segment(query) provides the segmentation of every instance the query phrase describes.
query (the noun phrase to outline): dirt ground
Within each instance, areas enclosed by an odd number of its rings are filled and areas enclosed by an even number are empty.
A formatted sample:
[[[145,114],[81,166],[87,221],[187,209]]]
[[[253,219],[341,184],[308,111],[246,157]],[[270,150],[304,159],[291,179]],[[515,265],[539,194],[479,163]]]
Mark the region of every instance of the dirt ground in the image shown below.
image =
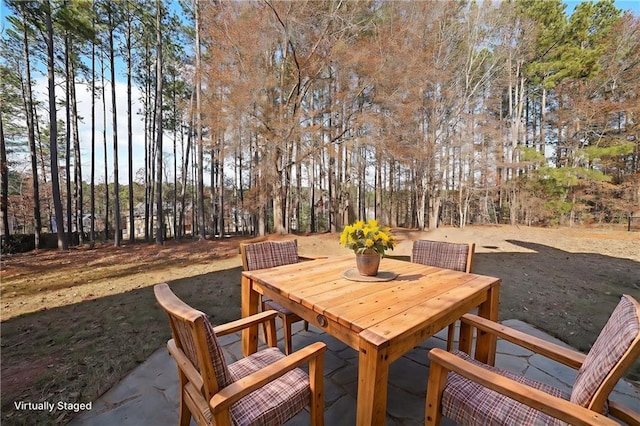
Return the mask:
[[[166,341],[166,323],[155,324],[159,318],[150,289],[154,283],[169,282],[187,302],[208,313],[216,325],[240,317],[239,281],[241,264],[237,249],[242,238],[235,237],[221,241],[168,242],[163,246],[139,243],[118,248],[106,244],[92,251],[85,248],[3,256],[0,275],[2,338],[2,395],[3,421],[11,420],[10,404],[15,398],[28,396],[30,381],[64,357],[79,357],[78,353],[65,355],[50,348],[83,343],[86,353],[80,361],[92,370],[90,359],[105,357],[89,353],[99,339],[107,339],[110,332],[107,320],[95,320],[95,316],[109,311],[108,319],[118,320],[117,327],[121,335],[131,325],[129,341],[145,330],[146,340],[141,350],[132,355],[125,339],[120,352],[108,356],[133,356],[132,360],[120,363],[101,374],[100,385],[88,390],[80,385],[72,385],[77,378],[76,367],[68,367],[62,374],[67,383],[62,389],[81,389],[76,392],[93,399]],[[390,255],[409,257],[414,239],[430,239],[459,242],[476,242],[473,272],[502,278],[500,319],[521,319],[583,351],[587,352],[623,293],[640,300],[640,232],[627,232],[623,226],[611,227],[540,228],[505,226],[470,226],[462,229],[444,227],[430,232],[393,230],[400,243]],[[330,256],[349,253],[347,249],[339,247],[337,233],[306,236],[285,236],[280,238],[297,238],[301,254]],[[41,347],[30,347],[25,341],[42,333],[64,335],[64,338],[49,337]],[[94,320],[81,320],[75,316],[79,310],[89,310]],[[637,361],[628,378],[640,380],[640,368]],[[50,392],[56,392],[58,375],[48,377]],[[134,311],[141,317],[138,329],[136,321],[128,317]],[[60,323],[59,328],[54,328],[51,323]]]

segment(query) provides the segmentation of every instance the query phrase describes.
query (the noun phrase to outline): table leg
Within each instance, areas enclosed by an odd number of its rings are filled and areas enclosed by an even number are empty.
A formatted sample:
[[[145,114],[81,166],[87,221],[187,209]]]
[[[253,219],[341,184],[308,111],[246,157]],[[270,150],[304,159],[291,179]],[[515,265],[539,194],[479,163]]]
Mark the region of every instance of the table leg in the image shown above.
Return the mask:
[[[488,365],[495,365],[496,347],[497,338],[494,334],[481,331],[478,331],[475,354],[476,359]],[[499,304],[499,283],[488,290],[487,300],[479,306],[478,315],[492,321],[497,322],[498,318]]]
[[[252,280],[243,275],[241,283],[241,298],[242,302],[241,309],[241,314],[243,318],[250,316],[254,314],[258,313],[259,303],[259,294],[253,290]],[[247,328],[242,331],[242,350],[245,357],[254,353],[257,351],[258,343],[258,326],[254,325]]]
[[[360,343],[358,374],[357,419],[357,425],[364,426],[384,425],[386,420],[387,388],[388,384],[389,362],[386,348],[382,349],[379,348],[361,338]]]
[[[461,321],[460,325],[459,334],[458,349],[461,351],[471,355],[472,342],[473,334],[473,328],[467,324]]]

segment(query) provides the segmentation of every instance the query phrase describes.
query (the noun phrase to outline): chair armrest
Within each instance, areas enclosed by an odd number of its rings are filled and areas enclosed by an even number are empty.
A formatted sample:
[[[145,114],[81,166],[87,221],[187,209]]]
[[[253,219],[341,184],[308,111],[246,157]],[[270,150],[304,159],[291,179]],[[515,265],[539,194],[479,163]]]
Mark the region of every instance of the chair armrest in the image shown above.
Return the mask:
[[[554,417],[574,425],[618,425],[618,423],[601,414],[570,402],[561,398],[555,397],[537,389],[522,384],[473,364],[453,354],[434,347],[428,354],[432,364],[438,364],[448,371],[453,371],[465,377],[486,387]],[[428,389],[428,392],[442,392],[438,389]]]
[[[472,314],[466,314],[460,319],[464,322],[477,328],[482,331],[490,333],[510,342],[528,349],[536,353],[540,354],[577,370],[582,366],[586,355],[576,351],[516,330],[503,325]]]
[[[278,314],[276,310],[268,310],[244,318],[214,327],[214,331],[216,335],[221,336],[237,332],[254,325],[272,320],[274,321]]]
[[[261,369],[233,383],[222,389],[211,398],[210,403],[212,415],[229,409],[231,405],[250,393],[288,372],[314,358],[318,358],[322,359],[327,348],[325,343],[320,342],[315,342]]]

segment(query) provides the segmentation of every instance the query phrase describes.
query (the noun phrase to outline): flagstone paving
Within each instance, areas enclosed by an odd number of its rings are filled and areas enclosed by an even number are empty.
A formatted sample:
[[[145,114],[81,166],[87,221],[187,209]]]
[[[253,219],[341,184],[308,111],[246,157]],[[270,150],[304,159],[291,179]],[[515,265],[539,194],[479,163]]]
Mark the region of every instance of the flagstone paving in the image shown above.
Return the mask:
[[[176,425],[178,413],[178,387],[176,367],[165,348],[161,348],[100,398],[92,404],[92,410],[81,413],[72,420],[71,425],[110,426]],[[325,411],[325,424],[332,426],[350,426],[355,424],[357,388],[357,352],[319,329],[312,326],[305,332],[299,323],[294,326],[294,350],[316,341],[323,341],[328,345],[324,365]],[[423,425],[426,386],[429,369],[428,350],[434,347],[446,348],[446,328],[390,365],[387,412],[387,425]],[[548,383],[564,390],[569,390],[576,375],[575,371],[565,366],[507,342],[498,341],[496,365],[525,375],[531,378]],[[610,397],[630,407],[640,407],[640,394],[637,388],[625,381],[620,381]],[[241,355],[240,334],[233,334],[220,339],[229,363],[237,360]],[[526,323],[516,320],[506,320],[503,324],[559,344],[567,345]],[[289,421],[287,425],[309,425],[309,416],[307,412],[303,412]],[[443,426],[455,425],[450,420],[443,419]]]

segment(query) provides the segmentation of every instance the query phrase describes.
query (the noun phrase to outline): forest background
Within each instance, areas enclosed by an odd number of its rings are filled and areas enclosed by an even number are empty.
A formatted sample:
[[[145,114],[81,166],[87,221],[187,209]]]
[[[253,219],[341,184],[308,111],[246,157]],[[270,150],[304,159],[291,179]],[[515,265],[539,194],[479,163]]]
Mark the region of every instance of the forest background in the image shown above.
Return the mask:
[[[640,79],[640,18],[608,1],[578,3],[569,16],[562,1],[446,2],[323,2],[97,1],[3,1],[10,11],[0,48],[3,252],[17,248],[22,234],[40,248],[45,232],[55,232],[58,247],[111,238],[119,246],[124,236],[162,243],[167,236],[207,238],[233,232],[250,234],[333,231],[356,219],[374,217],[391,226],[433,229],[440,223],[457,226],[498,223],[544,225],[623,221],[637,213],[640,197],[640,146],[638,118]],[[47,74],[46,99],[34,95],[36,75]],[[126,75],[126,90],[118,90],[115,74],[119,63]],[[90,105],[78,105],[80,87],[90,89]],[[134,138],[134,115],[142,118],[143,132]],[[88,120],[92,130],[81,138],[79,126]],[[117,122],[125,98],[126,123]]]

